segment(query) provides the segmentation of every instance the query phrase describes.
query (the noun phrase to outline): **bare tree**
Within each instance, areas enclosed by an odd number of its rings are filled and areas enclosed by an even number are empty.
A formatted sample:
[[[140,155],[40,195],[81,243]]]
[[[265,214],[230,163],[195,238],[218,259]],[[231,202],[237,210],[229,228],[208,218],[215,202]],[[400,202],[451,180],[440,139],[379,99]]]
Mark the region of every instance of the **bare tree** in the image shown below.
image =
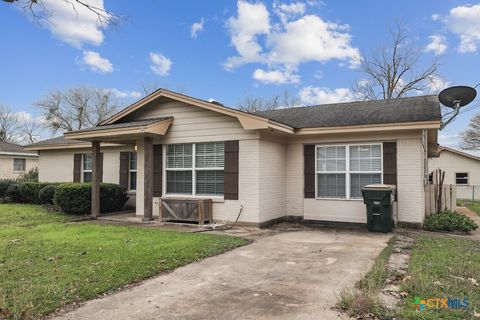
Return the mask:
[[[89,11],[96,15],[98,21],[101,26],[106,26],[114,23],[119,20],[119,16],[116,15],[109,11],[97,6],[93,5],[87,0],[57,0],[62,1],[70,6],[72,10],[76,13],[78,8],[81,7],[85,8]],[[50,14],[48,9],[45,5],[43,0],[1,0],[8,3],[16,3],[23,7],[23,9],[31,14],[33,18],[38,20],[43,19],[48,20]]]
[[[464,131],[461,135],[462,141],[462,149],[471,150],[480,150],[480,114],[476,114],[470,121],[470,123],[468,129]]]
[[[273,110],[281,108],[289,108],[301,105],[300,104],[300,99],[291,94],[288,90],[284,90],[282,93],[273,95],[272,97],[268,99],[260,97],[247,97],[237,105],[238,109],[248,112],[254,112],[266,110]]]
[[[56,90],[52,91],[40,101],[35,102],[35,105],[42,110],[42,115],[45,120],[45,126],[54,133],[60,130],[68,131],[79,130],[84,128],[91,127],[115,114],[121,108],[110,91],[96,88],[80,87],[64,90],[66,91]]]
[[[18,114],[11,111],[11,109],[4,105],[0,105],[0,141],[5,142],[11,143],[15,143],[19,142],[21,135],[21,125],[19,119]]]
[[[390,30],[390,41],[387,43],[376,48],[368,55],[363,54],[361,60],[361,70],[367,78],[356,83],[353,89],[357,96],[366,100],[373,99],[390,99],[402,97],[414,92],[425,91],[434,80],[437,79],[436,74],[438,67],[438,59],[436,55],[432,61],[428,62],[424,68],[420,66],[423,50],[417,47],[409,40],[407,29],[400,24],[397,24],[395,29]]]
[[[32,119],[28,119],[24,120],[21,128],[22,144],[25,143],[29,144],[37,142],[41,139],[41,133],[43,125],[37,118],[30,118]]]

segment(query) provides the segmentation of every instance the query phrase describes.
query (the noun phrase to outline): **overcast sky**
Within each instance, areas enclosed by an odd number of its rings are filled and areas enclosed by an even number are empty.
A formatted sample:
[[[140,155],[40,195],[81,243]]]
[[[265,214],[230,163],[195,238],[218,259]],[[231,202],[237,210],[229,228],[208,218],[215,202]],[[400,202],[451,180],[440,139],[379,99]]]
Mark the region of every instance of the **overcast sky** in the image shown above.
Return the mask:
[[[50,22],[32,21],[31,16],[15,5],[0,2],[1,39],[0,62],[0,102],[19,112],[39,115],[32,103],[52,89],[59,89],[82,85],[110,89],[125,105],[141,97],[141,83],[154,84],[204,99],[212,98],[234,107],[246,96],[270,97],[286,88],[306,105],[354,100],[350,87],[363,78],[358,69],[358,57],[387,40],[388,29],[400,20],[410,29],[410,40],[425,51],[425,62],[437,54],[441,63],[439,77],[431,87],[432,93],[446,86],[463,84],[473,86],[480,82],[480,4],[462,1],[383,1],[243,1],[137,1],[89,0],[91,4],[107,9],[124,18],[118,26],[101,29],[92,13],[82,8],[73,11],[65,2],[58,0],[43,0],[51,16]],[[440,133],[440,142],[453,147],[458,144],[458,134],[465,129],[471,116],[480,111],[480,100],[477,99],[461,113],[458,119]]]

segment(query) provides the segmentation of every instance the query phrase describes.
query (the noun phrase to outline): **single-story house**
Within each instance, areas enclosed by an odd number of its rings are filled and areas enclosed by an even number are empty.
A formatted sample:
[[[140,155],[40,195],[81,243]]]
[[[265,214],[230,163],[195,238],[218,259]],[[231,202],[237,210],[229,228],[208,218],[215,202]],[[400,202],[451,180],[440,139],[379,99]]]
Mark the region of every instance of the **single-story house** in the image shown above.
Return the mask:
[[[28,149],[38,151],[40,155],[40,181],[92,181],[92,212],[98,213],[99,202],[97,185],[100,180],[118,183],[136,195],[136,214],[148,220],[158,215],[161,201],[178,197],[190,199],[213,199],[213,220],[218,221],[234,221],[242,205],[243,209],[239,221],[245,224],[263,225],[291,217],[306,220],[365,223],[366,215],[360,188],[366,184],[383,183],[397,185],[398,193],[395,209],[399,222],[418,225],[422,224],[425,214],[425,189],[428,156],[436,152],[438,130],[440,126],[440,104],[435,96],[410,97],[392,100],[364,101],[275,110],[249,113],[163,89],[159,89],[92,128],[64,133],[64,137],[29,145]]]
[[[38,156],[37,152],[33,151],[26,151],[23,146],[16,144],[4,142],[0,142],[0,180],[4,180],[13,179],[19,178],[22,174],[38,166]]]
[[[456,185],[456,192],[457,198],[466,199],[470,199],[474,196],[476,199],[480,199],[480,157],[462,151],[447,147],[440,146],[438,156],[429,160],[429,171],[431,172],[438,168],[445,171],[445,175],[444,184]]]

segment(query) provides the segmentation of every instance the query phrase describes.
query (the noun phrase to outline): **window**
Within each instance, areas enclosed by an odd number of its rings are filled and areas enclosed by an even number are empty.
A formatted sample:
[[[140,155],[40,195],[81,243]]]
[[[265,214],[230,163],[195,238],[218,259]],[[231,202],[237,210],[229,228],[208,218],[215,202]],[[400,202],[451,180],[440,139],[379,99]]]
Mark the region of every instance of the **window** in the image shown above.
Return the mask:
[[[135,152],[130,152],[129,155],[129,187],[130,191],[134,191],[136,190],[137,182],[137,153]]]
[[[464,173],[456,173],[456,184],[459,185],[468,185],[468,173],[462,172]]]
[[[87,183],[92,181],[92,154],[83,154],[82,157],[82,182]]]
[[[368,184],[382,183],[382,148],[380,144],[373,144],[371,145],[351,145],[329,146],[317,146],[316,151],[317,177],[317,198],[325,198],[357,199],[362,197],[361,188]]]
[[[214,143],[180,144],[170,145],[166,145],[166,187],[167,193],[174,194],[208,195],[223,195],[224,191],[224,142],[216,142]]]
[[[24,172],[26,169],[26,159],[14,158],[13,165],[13,171],[18,172]]]

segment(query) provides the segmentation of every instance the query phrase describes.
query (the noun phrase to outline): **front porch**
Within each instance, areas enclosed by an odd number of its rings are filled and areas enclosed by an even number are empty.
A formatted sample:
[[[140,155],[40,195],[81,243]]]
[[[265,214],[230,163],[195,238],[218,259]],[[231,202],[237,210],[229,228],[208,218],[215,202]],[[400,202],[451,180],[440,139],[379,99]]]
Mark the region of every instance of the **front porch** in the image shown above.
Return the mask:
[[[153,168],[161,168],[161,148],[156,148],[153,141],[164,136],[173,121],[173,117],[159,118],[99,126],[78,131],[65,133],[65,138],[71,140],[78,140],[91,142],[92,161],[92,178],[91,215],[95,218],[100,217],[100,184],[102,180],[103,168],[103,158],[101,152],[101,144],[104,143],[135,146],[137,154],[137,169],[136,216],[141,215],[142,222],[149,222],[154,220],[153,210],[153,200],[154,196],[160,196],[162,191],[161,188],[161,169],[156,170]],[[160,183],[154,183],[158,179]]]

